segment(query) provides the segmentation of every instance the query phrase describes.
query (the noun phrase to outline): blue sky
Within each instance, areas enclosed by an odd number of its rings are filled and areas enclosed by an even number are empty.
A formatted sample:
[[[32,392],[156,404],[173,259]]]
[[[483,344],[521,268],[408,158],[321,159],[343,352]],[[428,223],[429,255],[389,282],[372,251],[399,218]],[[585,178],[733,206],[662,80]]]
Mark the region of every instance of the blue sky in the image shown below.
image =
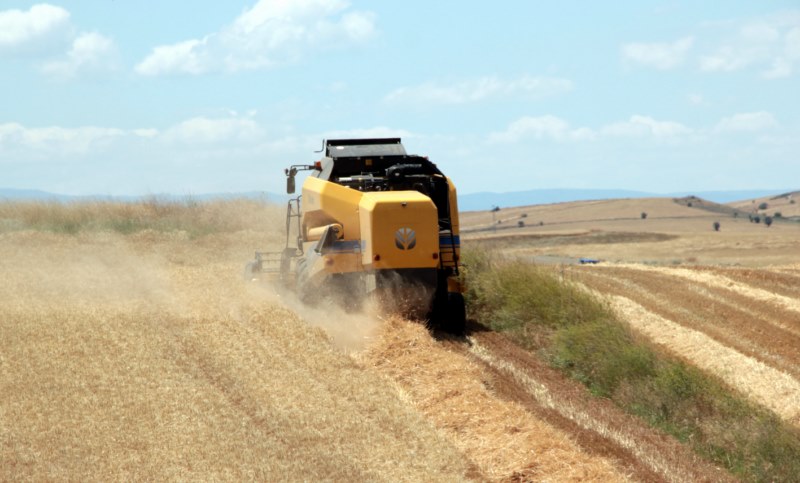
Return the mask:
[[[42,3],[13,1],[0,2],[0,187],[38,189],[69,194],[192,194],[265,190],[281,192],[283,166],[314,161],[323,138],[401,135],[410,153],[429,155],[457,184],[461,193],[549,188],[601,188],[667,192],[800,187],[800,1],[723,2],[635,1],[605,2],[421,2],[368,2],[333,0],[172,1],[168,2],[82,1]]]

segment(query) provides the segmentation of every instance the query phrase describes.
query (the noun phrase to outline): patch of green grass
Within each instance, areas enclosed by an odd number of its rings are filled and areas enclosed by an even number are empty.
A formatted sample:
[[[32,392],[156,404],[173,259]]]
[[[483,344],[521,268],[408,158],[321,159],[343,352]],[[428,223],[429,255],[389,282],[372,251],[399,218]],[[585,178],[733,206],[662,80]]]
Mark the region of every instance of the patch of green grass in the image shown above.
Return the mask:
[[[557,329],[597,320],[604,320],[614,316],[607,307],[599,303],[590,295],[574,287],[561,282],[549,272],[530,264],[510,262],[482,250],[465,250],[462,256],[468,272],[467,295],[472,315],[496,330],[521,334],[520,340],[528,349],[540,347],[523,334],[550,334]]]
[[[769,411],[750,402],[716,378],[657,349],[631,331],[627,324],[619,320],[605,303],[571,283],[560,279],[554,272],[519,260],[508,260],[484,250],[472,249],[462,253],[468,272],[468,290],[466,294],[469,315],[496,330],[505,333],[518,344],[531,350],[571,377],[583,383],[596,396],[609,398],[621,408],[682,441],[703,457],[726,468],[746,481],[795,481],[800,472],[800,432]]]
[[[614,394],[622,382],[655,376],[656,371],[654,354],[645,347],[635,343],[631,335],[622,324],[615,323],[612,318],[595,321],[590,321],[563,328],[555,332],[550,349],[552,354],[550,360],[553,365],[562,369],[572,377],[584,383],[595,395],[609,397]]]

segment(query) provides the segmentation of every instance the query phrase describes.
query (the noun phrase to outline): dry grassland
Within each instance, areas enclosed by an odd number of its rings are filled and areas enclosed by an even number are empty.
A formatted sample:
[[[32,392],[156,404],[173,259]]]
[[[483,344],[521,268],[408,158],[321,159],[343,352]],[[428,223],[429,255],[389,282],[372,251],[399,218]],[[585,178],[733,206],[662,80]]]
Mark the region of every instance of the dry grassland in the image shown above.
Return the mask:
[[[502,222],[498,226],[516,225],[518,220],[524,221],[526,225],[536,225],[540,222],[544,222],[544,226],[559,225],[563,228],[570,228],[569,225],[582,225],[586,222],[639,220],[642,212],[648,213],[648,219],[704,218],[709,214],[705,211],[675,203],[671,199],[657,198],[644,198],[640,199],[627,199],[583,201],[505,208],[496,213],[493,218]],[[469,228],[487,227],[492,225],[492,213],[486,211],[464,212],[461,217],[462,226]]]
[[[0,480],[311,480],[454,481],[467,479],[468,469],[460,452],[378,375],[356,363],[321,330],[308,325],[273,293],[241,281],[241,268],[254,249],[263,246],[267,233],[240,228],[269,221],[282,228],[281,215],[253,205],[244,212],[235,205],[211,208],[230,218],[241,218],[238,231],[194,235],[186,231],[145,229],[125,236],[102,229],[66,233],[13,229],[0,234],[0,471]],[[328,311],[318,325],[341,324],[340,312]]]

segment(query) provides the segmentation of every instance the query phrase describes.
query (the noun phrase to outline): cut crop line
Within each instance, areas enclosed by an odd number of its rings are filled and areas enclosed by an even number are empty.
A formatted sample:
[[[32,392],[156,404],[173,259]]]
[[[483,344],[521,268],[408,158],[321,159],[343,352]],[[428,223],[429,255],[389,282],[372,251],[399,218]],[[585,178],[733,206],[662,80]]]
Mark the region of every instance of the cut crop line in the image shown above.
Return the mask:
[[[632,284],[625,273],[615,277],[610,274],[595,272],[585,272],[592,277],[612,281],[628,289],[619,295],[639,301],[640,305],[649,306],[651,310],[683,326],[698,330],[724,345],[732,347],[747,355],[754,355],[779,370],[785,371],[795,377],[800,374],[796,365],[786,353],[781,351],[776,353],[770,342],[759,338],[745,337],[728,324],[711,323],[703,314],[682,306],[664,293],[655,292],[637,284]],[[743,305],[741,300],[753,301],[753,299],[741,296],[725,298],[711,291],[712,287],[697,283],[686,288],[712,302],[742,313],[755,321],[763,322],[799,338],[800,330],[790,326],[764,313],[759,313]],[[780,338],[786,334],[773,335]],[[603,290],[598,290],[594,294],[600,294]]]
[[[699,286],[694,287],[694,289],[697,294],[722,305],[726,306],[743,313],[751,317],[755,320],[761,320],[779,329],[790,333],[796,336],[800,336],[800,329],[789,326],[778,320],[759,313],[739,304],[733,299],[723,299],[715,297],[715,295],[707,289]]]
[[[703,273],[692,270],[682,268],[660,267],[651,267],[635,264],[621,264],[617,266],[643,271],[648,271],[661,273],[678,276],[687,279],[718,287],[722,287],[735,292],[749,298],[763,301],[775,304],[783,307],[789,310],[800,313],[800,301],[795,299],[750,286],[736,281],[724,276],[707,273]]]
[[[495,369],[500,370],[510,375],[541,405],[576,423],[579,427],[596,433],[613,441],[618,445],[633,453],[637,459],[669,481],[680,482],[693,480],[692,475],[677,474],[675,465],[671,465],[667,460],[659,457],[660,449],[650,447],[620,431],[607,425],[566,401],[557,401],[547,387],[531,377],[512,363],[494,357],[489,350],[474,339],[470,337],[470,352],[479,359]]]
[[[609,299],[615,308],[632,327],[680,356],[685,357],[700,368],[716,374],[729,384],[741,391],[754,401],[770,409],[795,426],[800,427],[800,382],[791,376],[719,343],[701,332],[689,329],[649,311],[630,299],[620,296],[610,296]]]

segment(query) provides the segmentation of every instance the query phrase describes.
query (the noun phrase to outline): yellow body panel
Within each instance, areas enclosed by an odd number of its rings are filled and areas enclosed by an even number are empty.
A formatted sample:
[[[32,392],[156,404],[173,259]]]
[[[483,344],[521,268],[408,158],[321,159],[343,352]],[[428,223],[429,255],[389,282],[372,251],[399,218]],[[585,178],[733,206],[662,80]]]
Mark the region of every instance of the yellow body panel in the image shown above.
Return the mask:
[[[304,232],[309,229],[334,223],[338,223],[343,226],[343,240],[357,240],[361,238],[360,233],[358,207],[363,193],[353,189],[310,176],[304,181],[302,191],[303,215],[302,224]]]
[[[303,207],[302,224],[305,235],[304,251],[316,245],[317,229],[334,223],[342,226],[341,242],[356,242],[356,253],[327,253],[311,263],[310,273],[343,273],[377,269],[436,268],[439,264],[439,241],[437,208],[430,198],[416,191],[362,192],[310,176],[303,184]]]
[[[365,268],[372,269],[432,268],[438,267],[439,240],[437,210],[430,198],[416,191],[391,191],[387,192],[364,192],[359,205],[359,216],[361,227],[361,235],[362,263]]]

